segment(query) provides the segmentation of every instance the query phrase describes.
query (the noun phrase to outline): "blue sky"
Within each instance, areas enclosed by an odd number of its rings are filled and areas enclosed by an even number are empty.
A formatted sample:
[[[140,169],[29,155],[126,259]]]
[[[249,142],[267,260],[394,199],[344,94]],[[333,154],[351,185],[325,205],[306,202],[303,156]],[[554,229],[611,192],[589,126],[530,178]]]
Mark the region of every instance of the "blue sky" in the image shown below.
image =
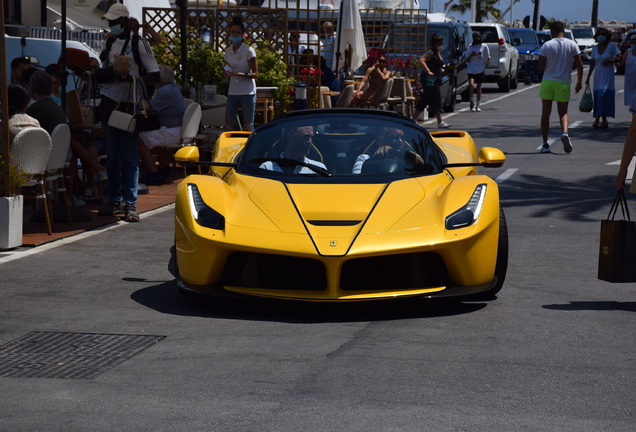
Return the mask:
[[[570,22],[591,19],[592,4],[592,0],[542,0],[540,14],[547,18],[551,18],[566,19]],[[636,0],[599,0],[599,7],[598,18],[607,21],[614,19],[618,21],[636,22]],[[522,20],[526,15],[530,15],[531,19],[534,11],[534,3],[530,0],[521,0],[513,6],[513,18]],[[433,8],[432,12],[441,12],[443,8],[443,4],[449,0],[433,0]],[[504,11],[508,6],[510,0],[500,0],[498,8]],[[422,8],[427,8],[429,4],[429,0],[419,0],[420,4]],[[455,15],[458,19],[469,20],[470,16],[459,16]],[[506,13],[505,19],[509,20],[509,13]]]

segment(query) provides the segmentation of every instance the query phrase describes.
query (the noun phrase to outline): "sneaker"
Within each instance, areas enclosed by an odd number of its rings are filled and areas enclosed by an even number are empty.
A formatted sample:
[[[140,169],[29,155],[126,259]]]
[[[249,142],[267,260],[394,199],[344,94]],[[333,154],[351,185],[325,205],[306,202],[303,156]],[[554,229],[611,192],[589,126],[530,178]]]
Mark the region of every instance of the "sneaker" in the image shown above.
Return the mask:
[[[453,125],[449,124],[448,124],[443,121],[439,123],[438,124],[438,128],[448,128]]]
[[[103,216],[111,216],[119,214],[124,214],[124,208],[122,202],[118,201],[117,202],[113,202],[109,203],[106,207],[99,209],[98,214],[98,215]]]
[[[475,106],[474,102],[471,101],[470,104],[470,111],[473,112],[475,111]]]
[[[541,148],[540,153],[551,153],[550,145],[547,142],[543,144]]]
[[[108,180],[107,173],[106,171],[96,172],[97,181],[100,182],[104,182]]]
[[[565,152],[568,153],[572,152],[573,147],[572,146],[569,136],[567,134],[563,134],[561,137],[561,142],[563,143],[563,147]]]
[[[477,104],[476,107],[476,109],[474,109],[478,112],[481,112],[482,111],[479,104]]]
[[[139,222],[140,220],[138,213],[136,212],[136,208],[131,206],[125,206],[124,209],[125,216],[124,220],[127,222]]]

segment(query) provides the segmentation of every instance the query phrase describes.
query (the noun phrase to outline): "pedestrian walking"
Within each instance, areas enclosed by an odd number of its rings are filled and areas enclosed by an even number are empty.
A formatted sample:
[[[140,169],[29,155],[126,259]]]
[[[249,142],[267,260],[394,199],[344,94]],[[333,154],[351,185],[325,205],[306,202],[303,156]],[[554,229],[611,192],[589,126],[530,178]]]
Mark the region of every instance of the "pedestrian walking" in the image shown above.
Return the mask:
[[[129,132],[109,125],[109,119],[121,97],[120,109],[130,114],[139,114],[140,110],[137,104],[142,96],[142,85],[149,84],[154,85],[160,81],[159,69],[151,47],[148,41],[133,32],[130,27],[129,12],[126,6],[120,3],[114,3],[102,18],[107,20],[113,36],[106,41],[104,49],[100,55],[103,67],[96,72],[96,80],[102,84],[100,89],[101,101],[99,106],[100,118],[106,141],[107,163],[106,169],[109,182],[108,189],[110,201],[108,205],[98,211],[98,215],[109,215],[124,214],[126,222],[139,222],[139,217],[136,208],[138,190],[139,160],[137,152],[138,132]],[[122,195],[122,174],[124,183],[124,190]]]
[[[452,124],[445,123],[442,118],[441,114],[443,111],[440,88],[442,81],[444,70],[443,66],[444,62],[441,55],[444,42],[443,37],[437,34],[433,34],[431,38],[429,48],[426,52],[419,60],[419,65],[423,69],[420,78],[423,88],[422,96],[416,106],[413,115],[413,119],[417,119],[427,106],[430,112],[434,114],[438,123],[438,128],[449,128]]]
[[[596,129],[600,128],[604,129],[608,127],[607,117],[615,118],[615,80],[614,67],[617,57],[620,53],[616,44],[610,42],[611,38],[610,32],[604,28],[599,28],[594,37],[598,44],[593,47],[591,56],[591,60],[585,85],[589,85],[592,73],[594,73],[593,89],[594,101],[594,106],[593,115],[595,119],[593,126]]]
[[[633,158],[636,154],[636,95],[635,95],[630,106],[629,111],[632,115],[632,119],[625,141],[620,165],[616,180],[616,185],[618,189],[624,189],[628,168]],[[635,174],[629,191],[636,194],[636,172]]]
[[[256,79],[258,75],[256,52],[253,48],[244,43],[243,37],[245,33],[245,28],[241,16],[235,16],[232,21],[229,28],[230,45],[225,52],[224,59],[224,77],[230,79],[225,116],[225,130],[234,130],[239,107],[243,112],[243,130],[251,131],[253,127],[256,103]]]
[[[571,153],[572,145],[568,132],[569,119],[568,114],[568,106],[570,98],[570,92],[572,64],[573,60],[577,69],[577,81],[574,92],[578,93],[582,87],[583,67],[578,46],[574,41],[564,37],[565,28],[562,22],[556,21],[551,24],[550,29],[552,39],[548,41],[540,48],[538,70],[544,73],[539,93],[542,103],[541,128],[543,143],[540,153],[550,153],[551,151],[548,141],[549,126],[552,107],[552,101],[556,102],[562,133],[561,140],[565,153]]]
[[[481,112],[480,103],[482,91],[482,85],[486,68],[489,64],[491,59],[489,49],[487,45],[482,43],[481,33],[477,32],[472,32],[473,42],[469,47],[466,53],[468,65],[467,71],[469,79],[469,87],[470,111],[475,112]],[[475,99],[475,83],[476,85],[476,102]]]
[[[623,54],[617,66],[625,65],[624,92],[624,104],[629,107],[636,95],[636,32],[630,36],[629,43],[631,43],[631,48],[626,50]]]

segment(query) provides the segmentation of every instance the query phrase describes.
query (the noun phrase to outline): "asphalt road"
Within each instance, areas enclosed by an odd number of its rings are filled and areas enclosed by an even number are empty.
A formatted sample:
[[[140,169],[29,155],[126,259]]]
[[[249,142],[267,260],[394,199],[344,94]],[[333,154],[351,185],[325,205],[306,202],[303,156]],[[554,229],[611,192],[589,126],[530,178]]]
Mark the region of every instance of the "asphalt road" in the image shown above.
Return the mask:
[[[479,146],[498,146],[508,155],[504,167],[484,172],[499,180],[510,235],[510,265],[505,286],[495,301],[454,304],[416,300],[381,303],[331,305],[269,301],[232,301],[180,296],[166,266],[173,235],[171,207],[144,216],[140,224],[121,224],[39,248],[0,255],[0,346],[34,332],[82,334],[164,336],[159,341],[90,379],[0,377],[0,431],[13,431],[397,431],[633,431],[636,423],[635,284],[610,284],[596,279],[600,220],[606,216],[615,193],[614,180],[630,116],[617,93],[617,117],[607,130],[593,130],[591,115],[578,112],[580,94],[573,97],[570,121],[574,152],[566,155],[557,139],[553,154],[540,154],[538,86],[521,87],[505,97],[487,85],[482,113],[458,112],[444,120],[470,132]],[[26,373],[47,368],[27,355],[20,363]],[[0,348],[0,370],[16,357]],[[73,364],[73,358],[59,358],[57,367]],[[553,115],[553,137],[558,139],[556,111]],[[623,77],[617,77],[617,89],[622,89]]]

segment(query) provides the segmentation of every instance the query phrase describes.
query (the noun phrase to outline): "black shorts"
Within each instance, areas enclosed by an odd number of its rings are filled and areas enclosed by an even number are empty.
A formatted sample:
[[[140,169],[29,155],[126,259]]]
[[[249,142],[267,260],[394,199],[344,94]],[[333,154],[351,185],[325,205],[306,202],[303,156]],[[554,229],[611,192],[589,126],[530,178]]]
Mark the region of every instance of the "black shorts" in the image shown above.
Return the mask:
[[[477,83],[483,83],[483,81],[485,73],[483,71],[482,73],[476,74],[470,74],[469,72],[468,76],[469,80],[474,78],[474,82]]]

